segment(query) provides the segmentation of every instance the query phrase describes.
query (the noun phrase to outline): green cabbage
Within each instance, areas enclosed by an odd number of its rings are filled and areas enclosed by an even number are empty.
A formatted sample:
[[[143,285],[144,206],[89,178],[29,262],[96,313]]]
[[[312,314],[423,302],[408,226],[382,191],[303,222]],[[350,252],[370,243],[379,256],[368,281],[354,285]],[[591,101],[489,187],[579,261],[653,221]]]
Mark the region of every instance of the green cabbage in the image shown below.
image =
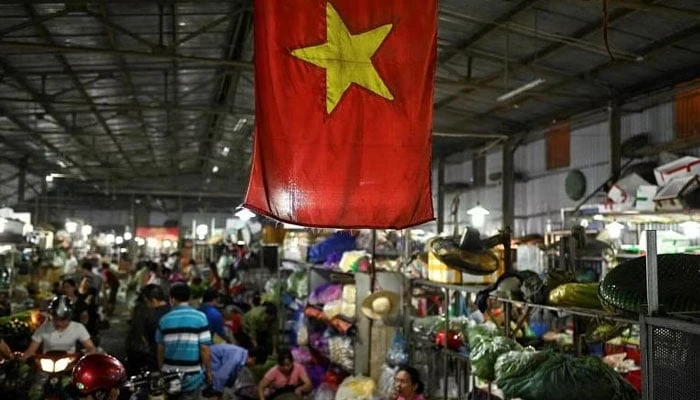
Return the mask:
[[[492,338],[483,337],[471,348],[470,359],[472,370],[475,376],[483,380],[492,381],[495,379],[495,365],[499,356],[513,350],[517,350],[522,349],[520,345],[511,339],[505,337],[497,336]]]

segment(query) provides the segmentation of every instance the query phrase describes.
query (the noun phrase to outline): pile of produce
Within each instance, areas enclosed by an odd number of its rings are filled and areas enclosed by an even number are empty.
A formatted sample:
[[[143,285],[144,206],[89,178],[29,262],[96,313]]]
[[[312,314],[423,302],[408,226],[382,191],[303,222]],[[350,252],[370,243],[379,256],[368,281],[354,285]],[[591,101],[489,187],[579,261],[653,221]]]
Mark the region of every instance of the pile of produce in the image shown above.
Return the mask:
[[[16,318],[14,318],[4,323],[0,324],[0,336],[8,345],[13,351],[24,351],[29,344],[32,333],[32,329],[30,328],[29,323]]]
[[[496,383],[506,396],[528,400],[639,400],[639,395],[635,389],[610,367],[597,358],[588,356],[573,358],[554,353],[526,350],[503,353],[498,359],[495,366]]]
[[[602,308],[598,295],[599,283],[567,283],[559,286],[552,290],[549,295],[549,303],[556,306],[565,307],[578,307],[596,309]]]
[[[471,347],[470,360],[472,367],[473,374],[477,377],[484,380],[491,381],[495,380],[495,367],[498,357],[512,350],[518,350],[522,347],[518,343],[509,338],[500,336],[492,337],[486,337],[484,336],[479,339],[475,340],[475,344]]]

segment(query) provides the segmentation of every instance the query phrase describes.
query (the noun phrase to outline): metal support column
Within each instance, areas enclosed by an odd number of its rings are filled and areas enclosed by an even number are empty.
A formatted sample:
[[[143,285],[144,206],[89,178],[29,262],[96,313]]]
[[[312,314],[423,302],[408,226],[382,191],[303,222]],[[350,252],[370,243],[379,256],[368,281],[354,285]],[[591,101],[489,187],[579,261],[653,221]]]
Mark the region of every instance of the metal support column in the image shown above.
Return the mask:
[[[654,230],[647,230],[646,282],[647,284],[647,308],[646,316],[650,317],[656,314],[659,308],[658,277],[657,250],[657,232]],[[653,342],[652,327],[646,323],[646,319],[643,314],[640,318],[640,341],[641,355],[642,377],[642,400],[655,400],[653,377],[654,379],[652,354],[648,350],[653,348]]]
[[[514,154],[512,142],[507,139],[503,144],[502,148],[503,162],[502,201],[502,225],[504,229],[512,229],[514,225],[515,203],[514,205],[515,187]]]
[[[615,100],[610,100],[608,108],[609,138],[610,140],[610,176],[618,177],[621,171],[622,160],[621,141],[621,115],[619,105]]]
[[[437,232],[438,234],[442,233],[444,229],[445,215],[445,192],[444,188],[445,180],[445,164],[443,159],[438,159],[437,176]]]
[[[25,200],[26,182],[26,176],[28,160],[27,157],[21,159],[19,165],[18,186],[17,190],[18,200],[18,204],[22,204]]]
[[[41,193],[39,197],[41,198],[40,205],[39,213],[40,217],[38,219],[39,223],[49,223],[48,200],[48,184],[46,179],[41,179]]]

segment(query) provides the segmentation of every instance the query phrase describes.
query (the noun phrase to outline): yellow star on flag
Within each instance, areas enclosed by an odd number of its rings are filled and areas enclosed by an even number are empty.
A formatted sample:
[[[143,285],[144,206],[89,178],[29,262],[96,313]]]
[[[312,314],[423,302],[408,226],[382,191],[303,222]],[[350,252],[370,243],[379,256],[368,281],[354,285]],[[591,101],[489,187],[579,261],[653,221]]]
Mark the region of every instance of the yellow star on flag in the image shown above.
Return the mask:
[[[329,1],[326,6],[327,40],[325,44],[297,49],[291,52],[293,56],[322,68],[326,69],[326,107],[329,114],[334,110],[349,87],[354,83],[386,99],[393,100],[393,95],[385,84],[375,68],[371,59],[392,29],[392,24],[384,25],[366,32],[355,35],[351,34],[341,17]]]

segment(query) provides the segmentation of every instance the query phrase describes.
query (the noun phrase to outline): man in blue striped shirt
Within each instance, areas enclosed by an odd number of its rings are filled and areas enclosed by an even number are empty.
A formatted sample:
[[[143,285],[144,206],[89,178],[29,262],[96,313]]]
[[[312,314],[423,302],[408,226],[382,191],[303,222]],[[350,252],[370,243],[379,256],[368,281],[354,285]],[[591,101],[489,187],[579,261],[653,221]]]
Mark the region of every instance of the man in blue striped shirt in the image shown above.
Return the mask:
[[[212,383],[211,356],[210,352],[211,338],[207,317],[201,312],[189,306],[190,290],[186,284],[179,283],[172,286],[170,290],[170,301],[173,306],[172,310],[163,316],[160,321],[156,336],[156,340],[158,344],[158,360],[161,371],[179,370],[185,374],[182,385],[182,393],[180,400],[200,400],[205,377],[207,382]]]

